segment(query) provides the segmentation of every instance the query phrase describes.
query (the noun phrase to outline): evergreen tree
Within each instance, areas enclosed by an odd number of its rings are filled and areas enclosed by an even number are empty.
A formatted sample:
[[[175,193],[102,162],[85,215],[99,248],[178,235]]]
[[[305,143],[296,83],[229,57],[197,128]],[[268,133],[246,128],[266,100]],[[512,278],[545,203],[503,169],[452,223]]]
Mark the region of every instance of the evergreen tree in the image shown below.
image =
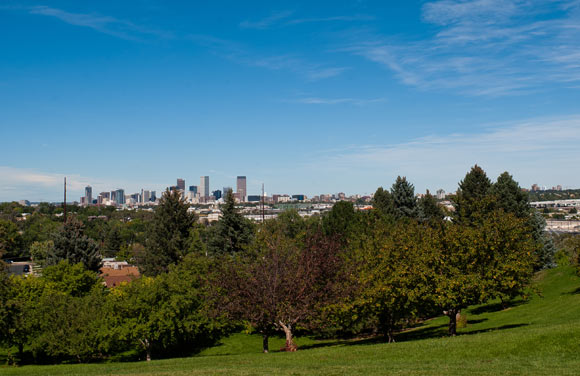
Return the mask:
[[[407,178],[398,176],[391,189],[391,192],[393,200],[395,216],[398,218],[409,217],[416,217],[417,213],[417,201],[414,192],[414,186],[405,179]]]
[[[353,205],[351,202],[341,201],[335,204],[330,212],[324,216],[322,221],[323,229],[326,235],[332,235],[340,237],[344,241],[349,238],[350,231],[356,220],[356,213]]]
[[[455,216],[457,221],[461,223],[472,223],[493,210],[493,200],[490,195],[492,185],[489,179],[483,169],[476,164],[460,183],[454,202],[455,206]]]
[[[496,203],[496,207],[504,210],[504,212],[513,214],[519,218],[528,218],[530,215],[530,210],[527,192],[522,191],[519,185],[508,172],[503,172],[498,178],[496,183],[491,187],[491,192],[495,197]]]
[[[393,198],[389,191],[379,187],[376,191],[374,195],[372,200],[372,204],[374,208],[382,213],[387,216],[394,216],[395,212]]]
[[[532,235],[537,244],[537,263],[535,266],[535,270],[539,270],[548,268],[552,268],[556,266],[555,257],[556,249],[552,238],[545,232],[546,222],[542,214],[537,211],[534,211],[529,220],[530,226],[532,230]]]
[[[237,210],[235,206],[235,200],[231,190],[226,194],[225,203],[221,206],[222,216],[218,223],[211,229],[208,244],[208,249],[211,254],[232,254],[243,250],[251,241],[253,237],[253,224],[247,219],[242,216]]]
[[[70,264],[82,263],[87,270],[98,271],[101,265],[101,257],[97,243],[85,235],[83,223],[78,220],[73,216],[70,216],[58,232],[54,234],[53,238],[54,246],[49,251],[47,259],[47,265],[55,265],[64,260],[68,260]]]
[[[188,212],[188,206],[183,199],[178,191],[171,192],[167,189],[163,195],[157,208],[150,229],[150,236],[147,240],[144,252],[138,256],[138,264],[141,271],[144,275],[154,276],[167,271],[170,265],[179,262],[187,252],[190,246],[190,242],[189,238],[192,227],[195,222],[195,215]]]
[[[418,200],[417,207],[418,216],[419,220],[424,221],[440,221],[444,219],[445,213],[441,206],[437,202],[428,190],[424,196]]]

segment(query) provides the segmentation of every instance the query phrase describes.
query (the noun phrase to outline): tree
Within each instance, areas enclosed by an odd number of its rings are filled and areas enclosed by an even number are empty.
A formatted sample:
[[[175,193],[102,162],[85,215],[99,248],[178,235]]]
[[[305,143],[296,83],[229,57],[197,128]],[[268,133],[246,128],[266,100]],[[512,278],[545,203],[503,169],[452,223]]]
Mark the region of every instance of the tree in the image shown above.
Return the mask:
[[[322,220],[322,226],[325,234],[340,237],[344,242],[348,239],[350,231],[355,221],[356,213],[353,204],[350,202],[344,201],[340,201],[335,203],[331,211],[324,216]]]
[[[545,231],[546,221],[540,212],[534,211],[529,219],[529,224],[533,238],[538,245],[536,252],[536,262],[535,269],[536,271],[549,268],[556,267],[555,258],[556,249],[554,245],[553,240]]]
[[[184,257],[188,251],[190,230],[195,222],[195,215],[188,212],[188,207],[178,191],[171,192],[167,189],[162,197],[156,210],[155,215],[150,228],[150,236],[147,240],[146,244],[145,251],[138,259],[138,264],[142,273],[149,276],[154,276],[168,271],[170,265],[176,263]]]
[[[501,209],[507,213],[511,213],[519,218],[528,218],[530,215],[530,210],[528,196],[527,192],[523,191],[517,182],[513,179],[511,175],[506,171],[499,176],[495,184],[492,185],[490,193],[494,195],[496,200],[495,207]]]
[[[225,293],[223,306],[227,309],[232,318],[246,320],[263,335],[263,351],[268,353],[268,337],[276,331],[284,331],[286,338],[285,351],[296,351],[296,346],[293,340],[293,332],[298,324],[308,327],[323,307],[339,298],[339,287],[341,280],[341,255],[339,242],[332,238],[324,236],[320,230],[313,234],[309,234],[300,242],[285,235],[275,219],[267,222],[260,228],[253,252],[238,255],[236,262],[230,258],[224,259],[223,270],[219,274],[219,285]]]
[[[470,224],[477,220],[488,213],[493,210],[494,201],[490,196],[492,186],[490,181],[483,169],[476,164],[460,183],[454,202],[455,206],[455,217],[458,222]]]
[[[407,178],[398,176],[391,189],[391,193],[393,200],[395,217],[400,218],[414,218],[417,214],[417,201],[414,192],[414,186],[405,179]]]
[[[23,252],[22,248],[23,244],[22,238],[18,230],[18,228],[12,221],[0,219],[0,254],[3,254],[3,257],[9,258],[22,256]]]
[[[47,240],[42,242],[38,241],[33,242],[30,246],[30,255],[32,260],[36,263],[43,266],[46,263],[49,256],[54,250],[54,242],[51,240]]]
[[[222,318],[211,310],[211,297],[208,293],[205,276],[208,272],[207,258],[190,253],[179,266],[173,266],[168,273],[161,274],[156,277],[144,277],[122,285],[111,292],[111,310],[114,314],[110,322],[114,336],[132,347],[136,346],[145,352],[146,360],[150,361],[155,353],[162,353],[169,350],[185,352],[194,350],[213,344],[224,332],[227,325]]]
[[[388,190],[384,190],[381,186],[376,191],[374,195],[372,200],[372,204],[374,208],[382,213],[387,216],[395,216],[395,209],[392,195]]]
[[[433,272],[430,264],[434,250],[438,245],[438,238],[436,230],[413,221],[399,222],[389,227],[378,225],[373,226],[372,232],[366,236],[360,246],[350,255],[351,259],[349,263],[355,271],[359,291],[354,296],[352,311],[364,317],[376,317],[380,329],[389,343],[394,341],[394,331],[401,328],[422,316],[432,311],[430,297],[432,289]]]
[[[101,258],[98,246],[95,241],[87,237],[84,233],[84,224],[78,220],[74,216],[70,216],[62,226],[59,231],[53,235],[54,246],[50,251],[47,258],[47,265],[55,265],[64,260],[68,260],[70,264],[82,263],[87,270],[98,271],[101,265]]]
[[[254,231],[252,223],[238,212],[235,206],[235,200],[232,192],[230,189],[226,195],[225,202],[221,207],[222,216],[216,225],[210,229],[208,244],[208,251],[212,254],[233,254],[242,251],[252,240]]]
[[[425,222],[434,221],[440,221],[444,219],[445,213],[441,206],[437,202],[428,190],[425,195],[419,199],[417,203],[417,207],[418,219]]]

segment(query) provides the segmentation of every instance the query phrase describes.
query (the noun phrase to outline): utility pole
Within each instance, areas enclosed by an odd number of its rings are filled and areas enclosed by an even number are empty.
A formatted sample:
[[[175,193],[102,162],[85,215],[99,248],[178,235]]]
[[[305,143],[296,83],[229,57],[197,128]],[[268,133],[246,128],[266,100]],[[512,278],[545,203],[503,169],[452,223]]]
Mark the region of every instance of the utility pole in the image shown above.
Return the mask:
[[[262,223],[264,223],[265,219],[265,210],[264,205],[265,201],[264,192],[264,183],[262,183],[262,195],[261,199]]]
[[[64,201],[63,205],[64,211],[64,222],[66,222],[67,218],[67,210],[66,203],[67,205],[66,192],[66,177],[64,177]]]

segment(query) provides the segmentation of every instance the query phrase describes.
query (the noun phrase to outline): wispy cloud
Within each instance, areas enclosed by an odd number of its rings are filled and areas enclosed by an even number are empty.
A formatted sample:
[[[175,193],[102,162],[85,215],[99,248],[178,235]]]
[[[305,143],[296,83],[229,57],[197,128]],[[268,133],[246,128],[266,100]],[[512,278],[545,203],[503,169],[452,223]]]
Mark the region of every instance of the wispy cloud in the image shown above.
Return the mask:
[[[103,191],[108,191],[121,187],[128,188],[132,187],[136,190],[140,187],[147,187],[155,189],[161,189],[160,186],[147,183],[132,181],[112,181],[75,174],[67,174],[47,172],[28,168],[19,168],[7,166],[0,166],[0,201],[7,201],[23,199],[27,199],[31,201],[57,201],[61,199],[63,190],[64,177],[67,176],[67,188],[68,196],[71,201],[78,200],[80,196],[84,194],[84,188],[88,185],[93,186],[93,194]]]
[[[296,103],[309,104],[331,105],[346,104],[361,106],[369,104],[387,102],[386,98],[361,99],[355,98],[330,98],[310,97],[306,97],[293,100],[288,100],[288,102]]]
[[[240,27],[248,29],[267,29],[275,26],[284,27],[308,23],[344,22],[367,21],[374,20],[375,16],[365,15],[333,16],[317,17],[290,18],[296,13],[293,11],[278,11],[280,12],[275,12],[261,20],[253,21],[246,20],[240,23]]]
[[[545,182],[559,182],[563,184],[580,185],[580,178],[574,174],[580,161],[577,146],[580,142],[580,116],[560,119],[541,119],[487,127],[485,131],[474,134],[459,134],[437,135],[420,138],[404,143],[388,145],[354,145],[339,151],[329,151],[325,157],[315,159],[320,162],[313,168],[327,170],[348,175],[354,173],[365,175],[362,179],[370,181],[377,171],[381,171],[381,176],[390,177],[405,175],[420,181],[420,187],[455,189],[450,183],[458,182],[471,166],[477,163],[485,168],[491,176],[496,176],[507,169],[523,184],[528,185],[541,179]]]
[[[548,3],[536,0],[442,0],[425,3],[422,9],[422,20],[434,25],[434,34],[424,39],[408,40],[378,35],[369,35],[352,41],[344,50],[363,57],[379,64],[392,71],[403,83],[426,90],[451,90],[464,94],[494,96],[525,93],[542,89],[551,84],[565,85],[580,81],[580,66],[578,62],[580,33],[580,8],[569,1],[553,2]]]
[[[123,39],[134,40],[139,39],[145,35],[154,35],[160,37],[169,37],[169,33],[140,26],[128,21],[108,16],[91,13],[92,14],[74,13],[68,12],[64,10],[45,6],[34,6],[27,9],[30,14],[52,17],[71,25],[90,28],[96,31]]]
[[[274,71],[283,70],[292,72],[313,81],[334,77],[339,75],[350,68],[344,67],[335,67],[313,62],[292,54],[272,55],[264,55],[258,52],[254,52],[248,47],[239,43],[210,36],[204,35],[190,35],[189,39],[211,50],[215,53],[236,63],[248,66],[259,67]]]
[[[269,16],[257,21],[252,21],[246,20],[240,23],[240,27],[250,29],[266,29],[273,25],[281,20],[287,19],[289,17],[295,12],[291,11],[280,11],[273,13]]]

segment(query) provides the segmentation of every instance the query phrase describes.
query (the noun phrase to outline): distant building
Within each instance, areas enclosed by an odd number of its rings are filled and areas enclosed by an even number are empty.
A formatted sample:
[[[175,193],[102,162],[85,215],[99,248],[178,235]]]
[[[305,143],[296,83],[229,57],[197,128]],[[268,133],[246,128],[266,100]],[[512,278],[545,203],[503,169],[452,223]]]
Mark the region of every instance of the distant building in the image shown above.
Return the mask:
[[[304,201],[306,198],[306,196],[302,194],[295,194],[297,195],[292,195],[292,199],[295,200],[300,201]]]
[[[436,192],[436,198],[440,200],[441,200],[445,199],[446,195],[445,191],[442,189],[438,189]]]
[[[250,202],[260,202],[261,200],[261,196],[259,195],[248,195],[247,197],[247,201]]]
[[[219,200],[222,196],[222,191],[218,190],[216,190],[212,192],[212,196],[217,200]]]
[[[193,186],[189,186],[189,192],[193,192],[193,194],[195,197],[198,193],[198,186],[192,185]]]
[[[92,187],[90,186],[86,186],[85,189],[85,205],[91,205],[92,203]]]
[[[540,186],[539,188],[538,184],[533,184],[531,188],[532,191],[540,191]]]
[[[181,191],[185,191],[185,180],[183,179],[178,178],[177,181],[177,188],[181,190]]]
[[[123,189],[116,189],[118,190],[114,191],[115,195],[115,203],[119,205],[123,205],[126,203],[124,191]],[[112,193],[113,195],[113,192]]]
[[[199,190],[200,198],[205,199],[207,199],[210,195],[209,180],[209,176],[201,176],[200,179],[200,183]]]
[[[149,203],[151,200],[151,191],[147,190],[142,190],[141,197],[141,202],[144,203]]]
[[[233,194],[233,190],[232,187],[224,187],[223,186],[222,195],[225,198],[226,197],[228,192],[232,192]]]
[[[240,201],[245,201],[247,196],[246,176],[237,176],[236,186],[237,190],[236,192],[238,195]]]

